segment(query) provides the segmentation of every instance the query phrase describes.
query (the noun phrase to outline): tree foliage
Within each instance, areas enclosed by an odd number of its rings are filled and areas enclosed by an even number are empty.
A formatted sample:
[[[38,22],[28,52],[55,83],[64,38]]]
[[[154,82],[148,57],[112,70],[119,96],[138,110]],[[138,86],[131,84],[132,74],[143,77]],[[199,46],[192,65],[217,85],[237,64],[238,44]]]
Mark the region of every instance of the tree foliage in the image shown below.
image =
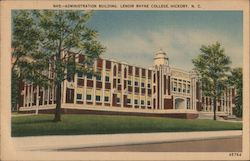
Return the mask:
[[[13,18],[12,21],[12,57],[11,80],[12,78],[11,87],[12,109],[18,109],[17,105],[19,104],[19,99],[21,91],[20,87],[20,83],[25,79],[31,81],[35,84],[44,85],[42,86],[48,85],[47,80],[40,79],[40,75],[36,75],[34,74],[44,69],[44,64],[37,69],[35,67],[32,58],[33,55],[37,55],[39,43],[40,34],[38,26],[37,27],[35,23],[32,15],[32,11],[19,10],[21,11],[13,11],[12,14]]]
[[[216,44],[207,45],[207,46],[203,45],[200,49],[201,54],[197,56],[198,57],[192,60],[192,61],[195,67],[195,69],[199,76],[202,83],[201,87],[202,91],[205,96],[208,96],[213,98],[214,108],[214,119],[216,119],[216,101],[222,94],[225,88],[227,79],[228,71],[229,73],[231,61],[229,57],[225,55],[225,51],[224,50],[219,42],[214,43]]]
[[[235,105],[235,109],[234,114],[238,117],[242,117],[243,103],[243,77],[242,68],[235,68],[233,69],[232,69],[228,78],[228,84],[231,86],[235,87],[236,91]]]
[[[55,121],[60,121],[61,97],[61,84],[66,79],[70,80],[78,71],[84,74],[94,74],[94,71],[87,66],[93,66],[93,60],[99,57],[100,54],[106,50],[97,39],[97,32],[86,25],[92,14],[92,12],[82,11],[60,10],[34,10],[32,11],[18,11],[14,16],[14,22],[13,41],[12,45],[14,49],[13,55],[18,61],[22,56],[22,61],[13,65],[18,67],[18,69],[24,73],[23,78],[41,86],[56,86],[56,100]],[[85,61],[80,64],[75,61],[79,55],[85,55]]]

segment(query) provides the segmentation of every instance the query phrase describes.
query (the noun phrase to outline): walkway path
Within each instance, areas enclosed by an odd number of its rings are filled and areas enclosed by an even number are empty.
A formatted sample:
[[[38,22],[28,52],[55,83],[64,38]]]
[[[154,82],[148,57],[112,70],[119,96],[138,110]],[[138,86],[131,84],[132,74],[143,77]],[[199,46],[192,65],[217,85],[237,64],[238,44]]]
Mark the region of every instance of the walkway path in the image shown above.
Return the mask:
[[[141,134],[137,133],[129,134],[114,134],[92,135],[80,135],[58,136],[47,136],[25,137],[13,137],[13,144],[15,144],[18,150],[43,150],[48,151],[62,149],[94,147],[107,146],[130,145],[140,144],[161,143],[183,141],[189,141],[209,139],[228,138],[238,137],[242,135],[242,131],[238,131],[220,131],[198,132],[173,132],[151,133],[145,133]]]
[[[86,148],[66,149],[62,151],[79,151],[84,152],[88,151],[97,152],[241,152],[242,150],[242,137],[234,137],[232,138],[227,138],[211,139],[201,140],[185,141],[169,142],[157,143],[143,144],[131,145],[109,146],[94,147]]]

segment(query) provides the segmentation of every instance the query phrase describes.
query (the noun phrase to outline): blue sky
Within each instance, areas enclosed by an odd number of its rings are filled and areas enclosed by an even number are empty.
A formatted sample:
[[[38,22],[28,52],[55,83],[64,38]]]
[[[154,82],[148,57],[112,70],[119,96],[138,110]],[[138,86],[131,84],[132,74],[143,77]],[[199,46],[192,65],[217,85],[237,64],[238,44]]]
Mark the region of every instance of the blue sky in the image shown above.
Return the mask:
[[[203,44],[206,45],[219,41],[225,49],[225,53],[231,57],[233,67],[238,67],[242,66],[243,40],[242,30],[243,26],[243,16],[241,11],[95,11],[93,16],[87,24],[99,32],[99,38],[103,45],[106,46],[107,50],[103,55],[104,58],[111,58],[116,60],[123,61],[133,65],[137,65],[145,67],[149,67],[153,65],[153,61],[154,53],[161,49],[165,51],[169,58],[171,66],[188,70],[192,70],[193,66],[191,60],[200,53],[199,49]]]

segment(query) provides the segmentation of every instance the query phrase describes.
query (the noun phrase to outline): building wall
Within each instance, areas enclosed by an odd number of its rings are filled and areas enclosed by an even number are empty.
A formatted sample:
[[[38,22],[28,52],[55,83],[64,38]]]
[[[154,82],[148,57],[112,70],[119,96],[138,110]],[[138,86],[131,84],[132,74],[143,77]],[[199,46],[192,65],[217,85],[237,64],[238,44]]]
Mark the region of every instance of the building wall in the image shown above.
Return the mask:
[[[94,62],[93,70],[101,74],[97,77],[79,74],[78,72],[70,81],[65,80],[62,84],[62,106],[69,108],[73,108],[75,107],[85,109],[85,107],[95,110],[106,109],[129,111],[145,111],[154,112],[159,111],[167,113],[194,112],[213,112],[213,107],[211,106],[212,100],[202,95],[199,82],[197,80],[195,75],[191,72],[187,72],[182,70],[169,67],[167,60],[163,55],[164,61],[159,61],[158,57],[153,68],[148,69],[127,64],[111,60],[99,59]],[[26,110],[38,107],[41,109],[50,107],[54,107],[56,95],[54,86],[50,89],[40,88],[26,82],[22,85],[22,89],[20,110]],[[222,98],[218,100],[218,106],[217,111],[232,114],[232,109],[234,105],[235,90],[231,89],[227,89]],[[84,63],[84,56],[81,55],[75,59],[78,63]],[[51,73],[47,73],[52,77]]]

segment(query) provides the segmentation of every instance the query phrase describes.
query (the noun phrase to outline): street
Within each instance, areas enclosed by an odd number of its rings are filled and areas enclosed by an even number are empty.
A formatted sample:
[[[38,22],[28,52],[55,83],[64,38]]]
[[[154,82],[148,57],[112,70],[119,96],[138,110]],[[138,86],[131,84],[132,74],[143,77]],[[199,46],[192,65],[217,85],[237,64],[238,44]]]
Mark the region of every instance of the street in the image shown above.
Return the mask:
[[[88,148],[64,149],[63,151],[80,151],[85,152],[83,151],[113,152],[241,152],[242,150],[242,137],[231,137],[233,138],[213,139],[202,140],[186,141],[178,141],[174,142],[158,143],[143,144],[131,145],[109,146],[92,147]]]

